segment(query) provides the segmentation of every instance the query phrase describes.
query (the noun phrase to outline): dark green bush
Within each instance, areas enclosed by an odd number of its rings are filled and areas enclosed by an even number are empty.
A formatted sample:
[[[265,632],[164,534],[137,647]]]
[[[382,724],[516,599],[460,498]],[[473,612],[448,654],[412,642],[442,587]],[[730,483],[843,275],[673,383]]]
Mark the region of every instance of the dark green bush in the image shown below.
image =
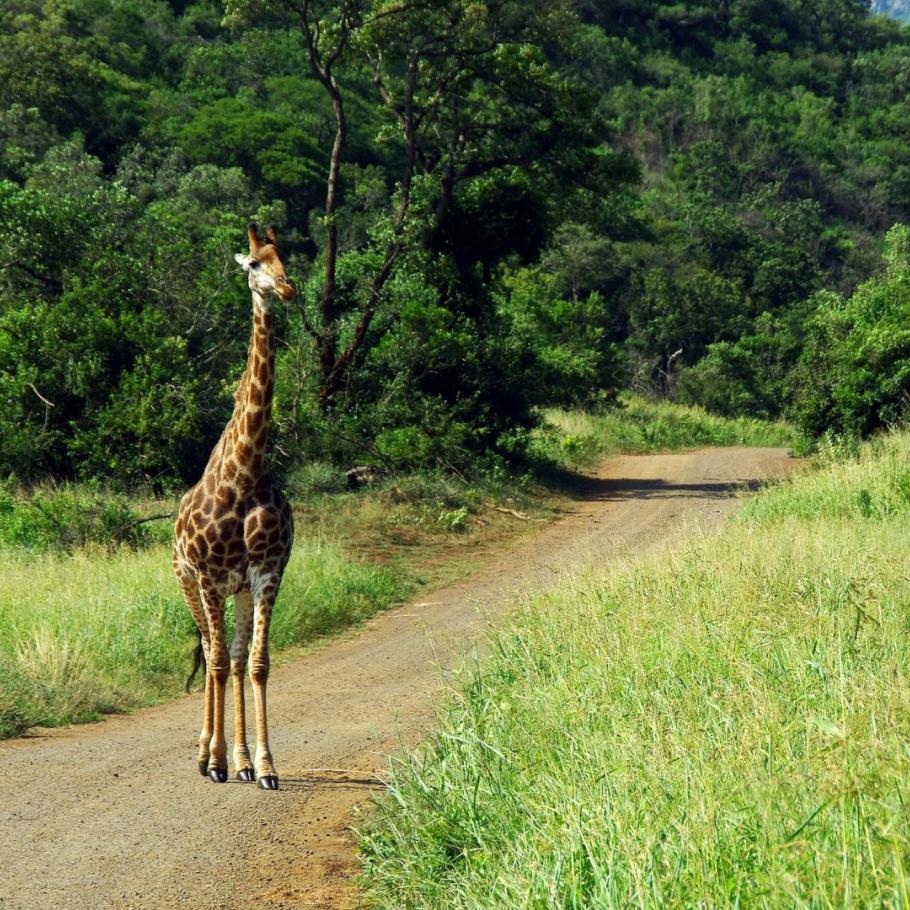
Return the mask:
[[[68,551],[89,545],[99,545],[106,548],[124,545],[141,547],[162,536],[142,522],[131,501],[124,495],[94,490],[86,486],[64,485],[37,488],[26,492],[7,486],[0,486],[0,544],[38,551],[55,549]]]
[[[803,431],[815,437],[826,431],[863,438],[881,427],[893,425],[903,420],[910,397],[910,227],[897,224],[887,235],[885,249],[886,273],[861,285],[849,298],[828,292],[818,295],[816,312],[810,321],[806,345],[794,376],[795,394],[793,414]]]

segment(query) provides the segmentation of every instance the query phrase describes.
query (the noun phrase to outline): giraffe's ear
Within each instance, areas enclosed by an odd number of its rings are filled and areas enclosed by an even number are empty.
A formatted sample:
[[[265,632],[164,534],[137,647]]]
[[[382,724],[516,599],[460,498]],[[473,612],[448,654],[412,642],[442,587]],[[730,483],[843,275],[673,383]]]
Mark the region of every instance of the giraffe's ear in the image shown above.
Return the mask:
[[[250,270],[251,257],[247,256],[243,254],[238,253],[234,255],[235,261],[240,265],[244,272],[246,272]]]
[[[258,228],[255,222],[251,221],[247,225],[247,230],[250,252],[251,255],[256,253],[261,244],[258,235]]]
[[[268,225],[266,232],[266,238],[274,247],[277,253],[279,260],[283,266],[287,267],[287,260],[285,255],[280,246],[275,226],[273,225]]]

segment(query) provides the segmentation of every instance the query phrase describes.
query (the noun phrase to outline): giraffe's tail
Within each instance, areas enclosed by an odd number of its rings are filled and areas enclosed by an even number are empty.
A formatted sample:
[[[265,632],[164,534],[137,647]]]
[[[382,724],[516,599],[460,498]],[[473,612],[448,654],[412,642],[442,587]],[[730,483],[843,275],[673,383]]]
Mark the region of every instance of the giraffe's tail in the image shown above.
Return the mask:
[[[193,664],[190,675],[187,679],[185,688],[186,692],[190,692],[194,679],[201,666],[204,672],[206,668],[205,654],[204,654],[201,634],[197,627],[197,644],[193,656]]]

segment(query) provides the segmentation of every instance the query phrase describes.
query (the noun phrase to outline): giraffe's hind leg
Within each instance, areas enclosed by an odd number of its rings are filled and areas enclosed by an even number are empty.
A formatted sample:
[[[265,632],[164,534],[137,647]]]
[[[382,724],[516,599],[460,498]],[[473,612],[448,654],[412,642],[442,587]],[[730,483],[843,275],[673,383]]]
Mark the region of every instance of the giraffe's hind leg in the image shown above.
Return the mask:
[[[201,637],[201,642],[206,668],[203,727],[200,733],[197,759],[199,771],[203,776],[208,776],[209,746],[212,734],[212,719],[210,707],[212,703],[212,691],[211,680],[208,670],[210,658],[210,639],[209,626],[204,609],[197,577],[179,561],[175,554],[173,562],[175,573],[184,595],[187,604]]]
[[[234,598],[235,610],[235,626],[230,652],[230,672],[234,696],[234,744],[233,757],[235,770],[238,778],[244,781],[254,781],[255,775],[246,737],[245,708],[245,676],[253,618],[253,600],[249,589],[237,593]]]
[[[257,740],[255,766],[257,780],[261,788],[275,790],[279,789],[279,779],[275,769],[269,745],[266,700],[266,691],[270,664],[268,640],[271,615],[280,582],[280,575],[262,578],[254,591],[254,623],[252,651],[250,661],[250,674],[256,711],[256,735]]]
[[[227,780],[227,749],[224,726],[225,690],[230,668],[228,650],[225,640],[224,617],[224,598],[215,587],[207,584],[204,578],[200,587],[210,637],[206,691],[205,729],[211,729],[208,754],[208,776],[213,782],[222,783]]]

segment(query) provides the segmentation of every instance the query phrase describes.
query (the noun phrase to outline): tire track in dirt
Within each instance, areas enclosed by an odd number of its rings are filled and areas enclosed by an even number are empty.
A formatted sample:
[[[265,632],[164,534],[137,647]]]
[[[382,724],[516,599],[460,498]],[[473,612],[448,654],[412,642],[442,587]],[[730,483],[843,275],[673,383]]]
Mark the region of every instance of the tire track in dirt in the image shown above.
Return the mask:
[[[570,513],[490,561],[463,581],[375,618],[357,630],[273,671],[269,696],[271,743],[281,777],[281,791],[266,793],[249,784],[213,785],[198,775],[194,758],[202,705],[198,694],[128,716],[112,717],[96,724],[45,732],[0,744],[0,856],[0,909],[39,910],[62,907],[217,910],[240,907],[278,910],[353,907],[357,868],[350,828],[353,807],[369,797],[389,752],[419,740],[431,721],[433,701],[444,687],[445,673],[521,592],[548,589],[565,574],[603,565],[624,551],[632,552],[710,527],[737,506],[735,493],[792,470],[795,463],[784,450],[738,448],[612,459],[579,490]]]

